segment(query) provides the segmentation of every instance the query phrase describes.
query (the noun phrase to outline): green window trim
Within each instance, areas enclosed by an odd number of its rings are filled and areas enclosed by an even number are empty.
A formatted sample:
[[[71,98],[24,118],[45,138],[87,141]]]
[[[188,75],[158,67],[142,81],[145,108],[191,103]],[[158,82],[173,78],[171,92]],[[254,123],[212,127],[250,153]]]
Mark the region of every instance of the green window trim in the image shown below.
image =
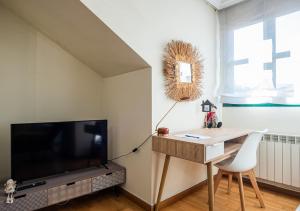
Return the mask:
[[[271,103],[255,104],[233,104],[223,103],[223,107],[300,107],[300,104],[275,104]]]

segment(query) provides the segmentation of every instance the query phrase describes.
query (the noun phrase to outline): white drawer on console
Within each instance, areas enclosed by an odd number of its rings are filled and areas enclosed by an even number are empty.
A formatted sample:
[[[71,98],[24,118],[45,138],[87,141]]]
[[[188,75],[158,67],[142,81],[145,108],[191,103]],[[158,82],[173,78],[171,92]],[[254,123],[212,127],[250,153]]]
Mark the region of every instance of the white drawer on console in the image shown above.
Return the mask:
[[[81,196],[91,193],[91,179],[88,179],[79,181],[75,182],[72,182],[65,185],[63,185],[48,189],[48,205],[50,205],[58,203],[64,201]]]
[[[205,161],[208,161],[224,154],[224,142],[220,142],[222,143],[218,143],[210,145],[206,145],[205,148]]]
[[[106,188],[121,184],[125,182],[125,170],[121,170],[119,171],[118,171],[110,173],[96,177],[92,178],[92,192],[102,190]]]

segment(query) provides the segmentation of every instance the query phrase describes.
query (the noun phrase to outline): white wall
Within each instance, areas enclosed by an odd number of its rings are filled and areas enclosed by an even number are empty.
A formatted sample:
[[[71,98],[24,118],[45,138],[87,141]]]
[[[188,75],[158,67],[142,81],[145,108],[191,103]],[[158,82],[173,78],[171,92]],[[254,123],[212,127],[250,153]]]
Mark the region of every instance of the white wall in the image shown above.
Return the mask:
[[[106,117],[108,120],[108,130],[110,158],[114,158],[122,154],[129,152],[141,143],[141,140],[145,139],[147,135],[151,134],[151,71],[147,69],[137,71],[109,78],[104,78],[104,86],[103,105],[106,112]],[[127,174],[127,180],[124,188],[129,190],[144,200],[151,197],[151,175],[148,168],[151,166],[151,151],[146,149],[149,149],[151,142],[148,142],[141,150],[133,155],[127,156],[117,161],[122,165],[126,166]],[[150,190],[145,192],[145,189]]]
[[[280,134],[295,135],[300,135],[299,125],[300,113],[300,108],[296,107],[223,107],[223,122],[225,127],[234,127],[247,128],[251,129],[260,130],[268,127],[270,133]]]
[[[167,43],[174,39],[178,39],[189,42],[198,47],[204,59],[204,96],[195,102],[181,103],[173,110],[161,126],[166,126],[170,128],[171,132],[188,129],[201,127],[204,116],[201,111],[200,101],[207,98],[212,99],[215,87],[216,51],[216,16],[215,11],[206,4],[204,0],[150,0],[100,0],[96,1],[90,0],[81,0],[89,8],[105,23],[144,59],[152,68],[152,131],[161,117],[170,107],[175,102],[167,98],[164,92],[164,78],[162,72],[162,61],[163,51]],[[206,178],[206,171],[203,166],[193,163],[176,159],[172,159],[165,190],[162,198],[164,199],[184,190]],[[148,157],[142,158],[145,159],[145,164],[134,165],[134,168],[129,167],[136,172],[145,171],[149,176],[135,181],[135,184],[127,184],[126,189],[149,203],[153,204],[156,187],[160,178],[163,156],[157,153],[152,153],[152,166],[148,166]],[[147,153],[151,151],[151,146],[147,144],[142,153]],[[151,186],[152,192],[150,198],[148,194],[149,190],[149,180],[151,180]],[[143,137],[149,135],[145,133]],[[124,161],[120,159],[121,164]]]
[[[10,124],[24,122],[49,121],[89,119],[95,119],[103,117],[101,106],[101,94],[102,78],[97,74],[72,56],[46,37],[39,33],[29,25],[7,10],[0,5],[0,96],[1,100],[0,107],[0,180],[10,176]]]

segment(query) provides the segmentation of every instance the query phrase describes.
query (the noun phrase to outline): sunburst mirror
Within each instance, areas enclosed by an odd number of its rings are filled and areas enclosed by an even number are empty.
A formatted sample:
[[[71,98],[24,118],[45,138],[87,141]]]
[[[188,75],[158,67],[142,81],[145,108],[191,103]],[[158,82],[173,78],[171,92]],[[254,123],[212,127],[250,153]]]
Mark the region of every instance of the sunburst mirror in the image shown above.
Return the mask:
[[[194,100],[198,98],[202,95],[202,88],[201,84],[203,67],[199,52],[198,52],[197,48],[193,47],[192,44],[181,41],[174,41],[174,40],[167,44],[165,51],[164,58],[164,70],[166,90],[166,94],[172,99],[176,101],[182,101],[182,99]]]

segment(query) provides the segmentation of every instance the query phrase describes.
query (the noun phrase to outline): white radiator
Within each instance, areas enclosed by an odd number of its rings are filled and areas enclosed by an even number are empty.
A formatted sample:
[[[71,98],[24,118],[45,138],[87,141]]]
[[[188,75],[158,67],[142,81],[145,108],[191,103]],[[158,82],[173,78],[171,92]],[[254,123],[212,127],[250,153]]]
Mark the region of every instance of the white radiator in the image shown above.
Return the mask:
[[[298,189],[300,186],[300,137],[295,136],[291,136],[270,134],[265,134],[257,152],[257,165],[255,170],[257,177],[265,180],[294,187]]]

